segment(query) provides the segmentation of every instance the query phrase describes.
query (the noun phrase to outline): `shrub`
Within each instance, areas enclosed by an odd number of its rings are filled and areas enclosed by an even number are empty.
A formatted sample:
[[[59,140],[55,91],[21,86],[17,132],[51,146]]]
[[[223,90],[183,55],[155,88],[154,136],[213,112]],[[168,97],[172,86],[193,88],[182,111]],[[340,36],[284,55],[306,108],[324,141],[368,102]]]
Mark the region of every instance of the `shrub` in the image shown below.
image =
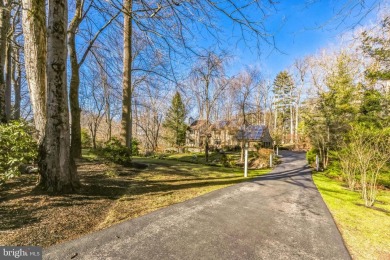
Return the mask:
[[[222,166],[227,167],[232,167],[232,163],[230,158],[224,153],[221,154],[221,160],[220,158],[222,165]]]
[[[123,165],[127,165],[131,164],[131,159],[130,155],[131,155],[130,149],[122,145],[120,141],[116,138],[112,138],[111,140],[107,142],[101,150],[103,157],[112,162],[117,163]]]
[[[390,128],[376,129],[372,127],[367,127],[361,124],[362,125],[353,125],[348,137],[348,142],[345,146],[346,152],[348,152],[352,158],[354,170],[356,171],[356,179],[360,179],[361,193],[367,207],[371,207],[375,202],[378,189],[378,179],[386,168],[386,164],[390,161]]]
[[[308,162],[309,165],[313,166],[315,163],[317,151],[318,150],[312,149],[310,150],[306,153],[306,158]]]
[[[254,147],[257,151],[261,149],[262,147],[263,149],[264,144],[263,146],[263,142],[256,142],[254,145]]]
[[[328,177],[341,180],[343,176],[342,175],[341,167],[340,166],[340,162],[336,160],[332,160],[329,164],[325,172],[325,173]]]
[[[101,155],[108,160],[112,162],[126,166],[130,166],[131,164],[131,159],[130,155],[138,155],[138,144],[139,144],[137,140],[133,140],[132,145],[132,153],[130,153],[130,149],[122,145],[118,138],[112,138],[110,141],[106,142],[104,146],[100,151]]]
[[[241,146],[239,145],[231,146],[233,145],[226,145],[221,148],[225,151],[232,152],[239,151],[241,150]]]
[[[36,161],[38,148],[37,143],[33,138],[33,128],[29,126],[26,122],[20,121],[13,121],[6,124],[0,124],[0,183],[5,181],[16,176],[20,175],[19,167],[25,164],[31,163]]]
[[[81,139],[82,147],[85,148],[90,148],[92,143],[92,140],[88,131],[89,130],[83,129],[81,129]]]

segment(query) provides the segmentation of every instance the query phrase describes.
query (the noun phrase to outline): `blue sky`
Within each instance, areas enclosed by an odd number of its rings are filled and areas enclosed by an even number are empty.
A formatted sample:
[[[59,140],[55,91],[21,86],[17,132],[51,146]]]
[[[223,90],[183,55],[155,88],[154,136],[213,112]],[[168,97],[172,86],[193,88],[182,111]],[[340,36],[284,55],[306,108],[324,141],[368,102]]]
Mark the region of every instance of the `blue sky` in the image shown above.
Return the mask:
[[[363,25],[376,17],[378,8],[370,12],[364,18],[362,14],[367,12],[367,9],[360,12],[356,7],[351,14],[344,10],[342,16],[337,16],[336,12],[341,9],[337,1],[323,0],[312,0],[310,5],[304,3],[308,1],[281,1],[277,6],[277,13],[270,17],[266,25],[270,32],[274,35],[276,46],[280,51],[275,50],[272,46],[266,44],[262,44],[260,58],[256,50],[250,51],[248,47],[243,44],[239,44],[238,48],[233,51],[236,58],[232,70],[238,70],[243,66],[252,64],[260,67],[263,72],[272,79],[278,72],[286,68],[293,63],[295,59],[316,53],[319,49],[324,48],[332,44],[337,44],[340,35],[352,29],[351,25]],[[366,6],[371,6],[377,2],[373,0],[371,1],[366,1]],[[346,17],[344,21],[339,20]]]

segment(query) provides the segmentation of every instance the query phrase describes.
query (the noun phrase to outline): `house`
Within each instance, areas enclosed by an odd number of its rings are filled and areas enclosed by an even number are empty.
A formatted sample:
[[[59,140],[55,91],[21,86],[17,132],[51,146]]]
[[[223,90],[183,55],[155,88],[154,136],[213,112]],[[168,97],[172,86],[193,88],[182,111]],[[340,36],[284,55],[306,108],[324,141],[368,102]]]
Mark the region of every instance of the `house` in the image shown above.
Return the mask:
[[[190,125],[187,130],[186,135],[186,146],[189,147],[194,147],[198,148],[203,146],[206,135],[206,129],[207,131],[206,124],[206,120],[196,120],[192,122],[191,121]]]
[[[211,148],[216,148],[220,149],[222,148],[240,146],[243,140],[247,141],[251,147],[260,143],[264,147],[272,147],[273,140],[267,127],[263,125],[253,125],[246,127],[244,133],[237,120],[226,120],[218,121],[209,125],[207,128],[206,124],[206,120],[195,120],[190,125],[186,134],[186,147],[193,148],[192,150],[200,151],[204,145],[207,134],[209,138],[209,144]]]
[[[213,124],[210,125],[210,132],[211,136],[210,141],[210,145],[214,147],[220,148],[229,146],[232,147],[238,145],[236,137],[238,129],[238,122],[235,120],[221,120],[223,121],[218,121]]]

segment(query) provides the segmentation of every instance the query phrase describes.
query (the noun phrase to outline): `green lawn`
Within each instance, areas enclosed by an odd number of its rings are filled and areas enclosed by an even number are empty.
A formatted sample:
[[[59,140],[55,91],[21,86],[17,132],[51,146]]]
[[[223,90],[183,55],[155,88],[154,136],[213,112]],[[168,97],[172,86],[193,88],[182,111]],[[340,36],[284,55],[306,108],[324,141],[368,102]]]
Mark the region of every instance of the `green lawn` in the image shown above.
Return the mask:
[[[243,178],[243,170],[238,168],[229,168],[190,163],[176,160],[158,159],[136,157],[132,160],[137,163],[147,164],[148,168],[139,172],[132,176],[131,186],[126,191],[110,210],[105,220],[101,225],[101,227],[109,226],[117,222],[146,214],[160,208],[184,201],[218,189],[232,185],[254,177],[268,173],[270,169],[260,170],[248,170],[248,178]],[[122,177],[126,174],[122,172]]]
[[[390,259],[390,190],[381,190],[378,195],[377,200],[373,208],[368,208],[364,206],[364,202],[360,197],[360,193],[351,191],[346,189],[341,182],[328,178],[322,173],[314,173],[313,179],[333,216],[354,259]]]

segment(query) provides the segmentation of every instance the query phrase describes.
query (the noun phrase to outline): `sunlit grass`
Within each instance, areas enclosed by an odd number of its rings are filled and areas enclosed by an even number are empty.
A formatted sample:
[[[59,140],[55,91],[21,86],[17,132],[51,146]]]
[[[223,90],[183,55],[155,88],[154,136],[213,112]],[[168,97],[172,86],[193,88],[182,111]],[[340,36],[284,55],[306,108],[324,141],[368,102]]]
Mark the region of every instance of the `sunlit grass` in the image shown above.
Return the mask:
[[[82,155],[83,159],[85,159],[91,161],[98,159],[98,155],[91,149],[82,149]]]
[[[341,182],[331,179],[321,173],[317,173],[313,175],[314,181],[333,216],[352,255],[354,259],[390,259],[390,190],[381,190],[378,195],[377,200],[373,208],[368,208],[364,206],[364,202],[361,198],[359,192],[354,192],[344,188]]]
[[[213,165],[222,166],[222,160],[223,154],[222,154],[218,152],[210,152],[209,155],[209,161],[206,163],[205,157],[205,153],[203,151],[202,153],[198,152],[200,153],[180,153],[168,155],[164,158],[169,159],[171,159],[180,161],[185,162],[196,163]],[[228,152],[225,154],[228,160],[232,162],[239,162],[241,157],[241,153],[240,151],[236,151],[234,152]],[[257,153],[253,151],[249,151],[248,156],[249,160],[253,159],[257,157]]]
[[[106,227],[118,222],[144,215],[155,210],[193,198],[249,179],[258,176],[268,173],[270,169],[262,170],[252,170],[248,171],[248,178],[243,178],[243,169],[233,168],[228,168],[189,163],[173,160],[165,160],[146,158],[134,158],[134,162],[148,164],[148,168],[140,172],[133,178],[132,185],[128,188],[126,192],[115,204],[110,210],[105,220],[100,226],[100,228]]]

